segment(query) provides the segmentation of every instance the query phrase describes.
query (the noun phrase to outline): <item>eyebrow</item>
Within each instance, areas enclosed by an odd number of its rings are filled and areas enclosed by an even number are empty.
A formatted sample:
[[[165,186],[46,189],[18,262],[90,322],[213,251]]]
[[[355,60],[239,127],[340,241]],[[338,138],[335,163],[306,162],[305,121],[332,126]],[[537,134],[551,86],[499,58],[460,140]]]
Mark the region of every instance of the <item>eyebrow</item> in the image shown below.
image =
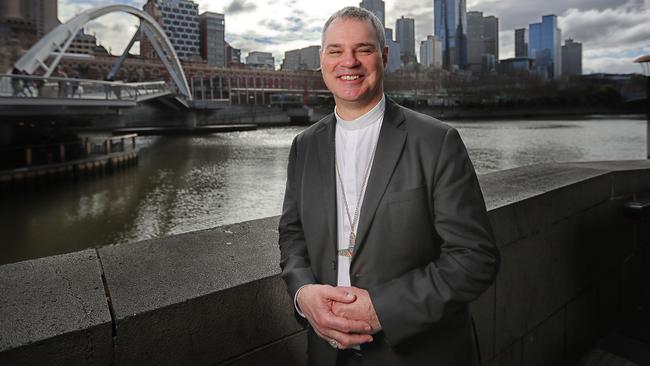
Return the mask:
[[[373,43],[365,42],[361,43],[358,43],[353,46],[355,48],[366,47],[370,47],[374,49],[375,49],[379,48]],[[333,44],[329,44],[325,46],[326,49],[331,48],[343,48],[343,45],[339,43],[335,43]]]

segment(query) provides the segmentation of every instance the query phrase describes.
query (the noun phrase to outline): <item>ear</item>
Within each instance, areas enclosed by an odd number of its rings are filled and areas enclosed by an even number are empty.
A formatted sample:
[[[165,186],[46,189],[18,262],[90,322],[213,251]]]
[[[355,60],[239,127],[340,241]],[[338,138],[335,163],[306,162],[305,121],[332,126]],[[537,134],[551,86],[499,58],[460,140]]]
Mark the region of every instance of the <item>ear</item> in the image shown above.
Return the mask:
[[[388,54],[389,50],[387,46],[385,46],[382,51],[382,56],[384,69],[386,68],[388,60]]]

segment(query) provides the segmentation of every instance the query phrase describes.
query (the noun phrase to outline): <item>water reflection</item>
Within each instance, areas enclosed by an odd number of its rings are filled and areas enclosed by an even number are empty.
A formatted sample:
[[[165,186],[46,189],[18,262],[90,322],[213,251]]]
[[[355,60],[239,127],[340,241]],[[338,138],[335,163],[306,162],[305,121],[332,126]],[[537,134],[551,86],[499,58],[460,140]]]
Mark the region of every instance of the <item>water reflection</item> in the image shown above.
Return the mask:
[[[220,225],[280,214],[285,180],[287,156],[291,141],[301,128],[290,127],[196,137],[139,138],[141,149],[139,166],[112,175],[73,184],[57,185],[21,194],[1,197],[0,227],[3,237],[0,247],[0,263],[69,252],[91,247],[130,242],[179,233],[210,228]],[[645,121],[629,119],[595,119],[589,120],[558,121],[454,122],[464,140],[479,174],[531,164],[559,161],[643,159],[645,152]]]

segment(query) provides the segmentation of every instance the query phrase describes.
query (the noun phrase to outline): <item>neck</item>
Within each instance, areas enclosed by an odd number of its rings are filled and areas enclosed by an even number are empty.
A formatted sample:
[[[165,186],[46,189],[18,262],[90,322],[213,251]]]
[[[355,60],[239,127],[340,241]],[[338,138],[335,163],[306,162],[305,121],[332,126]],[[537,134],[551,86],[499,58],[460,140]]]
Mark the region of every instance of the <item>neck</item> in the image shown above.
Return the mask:
[[[374,108],[381,100],[383,96],[383,92],[372,98],[370,101],[358,102],[348,102],[340,100],[336,100],[336,110],[339,116],[343,119],[349,121],[354,120],[365,114]]]

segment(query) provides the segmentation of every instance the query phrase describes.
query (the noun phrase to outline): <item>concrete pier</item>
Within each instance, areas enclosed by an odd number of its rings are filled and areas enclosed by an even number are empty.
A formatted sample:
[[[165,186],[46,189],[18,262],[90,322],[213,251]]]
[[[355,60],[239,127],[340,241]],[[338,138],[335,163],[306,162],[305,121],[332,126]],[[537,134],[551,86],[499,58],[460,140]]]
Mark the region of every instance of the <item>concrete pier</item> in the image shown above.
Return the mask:
[[[136,146],[137,134],[129,134],[116,137],[109,137],[97,139],[91,139],[87,138],[83,141],[56,145],[46,145],[34,147],[26,146],[21,153],[24,157],[21,166],[10,169],[0,170],[0,187],[4,188],[9,187],[20,188],[29,184],[39,184],[55,180],[74,179],[74,180],[111,173],[138,164],[138,150]],[[33,151],[39,149],[44,150],[57,150],[56,159],[52,159],[50,151],[50,159],[57,162],[51,162],[33,161]],[[75,152],[76,158],[71,158],[65,153],[69,150]]]
[[[144,365],[248,365],[265,364],[306,365],[306,332],[293,318],[292,303],[279,276],[276,216],[207,230],[124,245],[117,245],[0,266],[0,364],[5,365]],[[502,256],[502,267],[495,284],[472,305],[484,365],[574,365],[599,337],[603,336],[636,307],[645,288],[650,258],[650,224],[623,217],[623,205],[650,188],[650,161],[628,161],[538,165],[491,173],[479,177]]]

